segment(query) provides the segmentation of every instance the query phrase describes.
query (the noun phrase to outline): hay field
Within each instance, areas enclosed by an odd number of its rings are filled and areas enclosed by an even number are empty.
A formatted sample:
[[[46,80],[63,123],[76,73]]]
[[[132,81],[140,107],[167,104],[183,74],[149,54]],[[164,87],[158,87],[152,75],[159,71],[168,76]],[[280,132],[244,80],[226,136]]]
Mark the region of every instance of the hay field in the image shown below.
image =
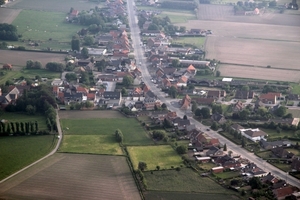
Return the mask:
[[[266,66],[270,65],[272,68],[299,69],[298,60],[299,62],[300,48],[300,42],[270,40],[262,39],[264,40],[259,39],[243,38],[227,37],[229,36],[224,37],[212,36],[213,37],[208,37],[206,45],[206,58],[211,59],[215,59],[219,60],[223,63],[229,63],[250,65],[259,66]]]
[[[117,156],[83,155],[73,154],[56,154],[23,172],[9,180],[0,184],[0,199],[60,199],[69,200],[94,199],[118,199],[125,199],[129,200],[136,199],[141,199],[125,157]]]
[[[11,24],[17,16],[18,16],[21,11],[20,9],[12,9],[4,8],[0,8],[0,23],[6,23]]]
[[[20,66],[25,66],[27,61],[29,60],[40,61],[44,67],[48,62],[64,62],[64,57],[65,59],[66,54],[61,54],[49,53],[21,51],[4,50],[0,50],[0,62],[1,64],[5,63],[9,63],[13,65]]]
[[[268,68],[252,67],[241,66],[220,64],[219,71],[221,72],[221,76],[226,77],[236,77],[254,79],[271,80],[280,81],[299,82],[300,80],[300,71],[286,70]]]

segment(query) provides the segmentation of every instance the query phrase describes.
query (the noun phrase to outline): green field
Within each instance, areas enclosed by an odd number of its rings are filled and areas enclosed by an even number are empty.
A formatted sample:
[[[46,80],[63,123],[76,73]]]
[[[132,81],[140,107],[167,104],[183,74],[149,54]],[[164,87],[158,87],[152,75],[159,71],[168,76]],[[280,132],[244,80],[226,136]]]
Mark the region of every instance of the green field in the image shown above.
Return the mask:
[[[35,79],[36,76],[39,76],[45,78],[51,79],[58,78],[60,77],[60,73],[56,72],[53,72],[43,69],[29,70],[26,69],[22,70],[13,70],[15,71],[0,70],[4,72],[4,76],[0,76],[0,84],[5,84],[5,82],[9,80],[13,81],[14,79],[18,79],[21,77],[31,79]]]
[[[128,152],[130,156],[133,166],[136,170],[138,167],[138,163],[141,161],[146,163],[147,165],[147,170],[155,170],[156,166],[160,166],[160,169],[169,169],[173,166],[174,168],[179,167],[182,163],[182,161],[180,157],[171,146],[167,145],[159,145],[155,146],[135,146],[127,147]]]
[[[38,126],[39,130],[45,130],[47,129],[46,120],[45,116],[39,115],[29,115],[17,113],[4,112],[0,112],[0,120],[4,119],[7,120],[9,121],[7,122],[24,122],[22,123],[29,122],[33,122],[37,121],[38,122]]]
[[[192,45],[198,48],[202,48],[204,45],[206,38],[207,37],[179,37],[175,39],[172,42],[172,44],[190,45]]]
[[[171,170],[167,170],[153,171],[153,173],[149,172],[144,172],[144,176],[147,182],[148,190],[165,191],[189,192],[206,193],[216,194],[218,193],[229,194],[232,192],[223,188],[217,183],[207,177],[202,177],[189,168],[181,168],[181,171]]]
[[[294,109],[289,109],[288,108],[287,113],[291,113],[292,114],[294,118],[300,118],[300,110]]]
[[[19,34],[22,34],[22,39],[28,40],[30,39],[39,43],[40,46],[38,48],[48,47],[51,43],[55,44],[56,48],[54,49],[60,49],[60,43],[64,48],[67,44],[70,50],[70,42],[73,35],[79,30],[84,27],[82,26],[76,25],[65,22],[66,13],[56,12],[48,12],[28,10],[22,10],[18,17],[14,20],[12,24],[16,26]],[[51,38],[51,41],[48,40]]]
[[[196,18],[195,14],[191,12],[189,13],[184,13],[172,12],[164,11],[158,16],[160,17],[164,17],[168,16],[170,19],[172,24],[180,23],[184,23],[189,21],[187,20],[196,20]]]
[[[222,179],[228,179],[236,177],[239,177],[240,175],[241,174],[237,171],[227,171],[229,172],[217,173],[216,172],[215,176]]]
[[[149,191],[144,194],[144,195],[147,200],[156,200],[160,199],[167,200],[193,200],[197,199],[206,200],[215,200],[234,199],[241,199],[237,197],[238,196],[227,194],[221,194],[215,193],[217,194],[200,193],[196,193],[178,192],[171,192],[153,191]]]
[[[123,154],[121,149],[119,145],[115,140],[114,136],[112,135],[65,135],[63,139],[63,143],[59,151],[62,152],[84,153],[101,154],[117,155],[121,155]]]
[[[288,130],[290,131],[283,130],[282,129],[280,133],[276,133],[278,132],[274,129],[268,129],[260,128],[260,129],[268,134],[268,139],[273,139],[287,137],[292,137],[294,135],[294,131]]]
[[[49,153],[54,147],[56,143],[55,135],[44,135],[42,136],[28,136],[6,137],[0,137],[0,180],[6,177],[28,165]]]

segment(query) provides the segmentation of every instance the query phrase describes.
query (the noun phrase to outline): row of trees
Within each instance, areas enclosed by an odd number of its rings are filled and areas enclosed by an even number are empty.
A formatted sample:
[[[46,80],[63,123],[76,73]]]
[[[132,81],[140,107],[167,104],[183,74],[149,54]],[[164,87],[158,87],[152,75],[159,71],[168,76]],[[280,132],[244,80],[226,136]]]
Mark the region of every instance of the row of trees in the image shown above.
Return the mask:
[[[8,136],[12,134],[13,135],[20,135],[33,134],[37,134],[39,130],[37,121],[33,122],[0,122],[0,136]]]
[[[41,62],[37,61],[28,60],[26,63],[26,69],[40,69],[44,66],[42,66]]]

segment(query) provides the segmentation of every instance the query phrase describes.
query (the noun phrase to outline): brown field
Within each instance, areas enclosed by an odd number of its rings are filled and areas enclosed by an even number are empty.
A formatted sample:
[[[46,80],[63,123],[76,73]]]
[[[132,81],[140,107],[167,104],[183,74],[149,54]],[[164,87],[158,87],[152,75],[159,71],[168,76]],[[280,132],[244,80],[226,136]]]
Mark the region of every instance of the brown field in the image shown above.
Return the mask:
[[[45,53],[37,52],[14,51],[10,50],[0,50],[0,64],[9,63],[13,65],[20,66],[24,66],[26,65],[26,61],[30,60],[39,61],[41,62],[44,67],[48,62],[64,62],[64,59],[66,55],[66,54]]]
[[[239,38],[229,37],[228,36],[224,37],[212,36],[213,37],[208,37],[206,45],[206,58],[212,59],[214,58],[219,60],[223,63],[229,63],[250,65],[259,66],[267,66],[269,65],[274,68],[296,69],[300,69],[298,64],[300,52],[300,41],[296,42],[284,41],[252,39]]]
[[[0,8],[0,23],[6,23],[11,24],[18,15],[19,14],[21,10],[19,9],[12,9],[4,8]]]
[[[16,176],[0,184],[0,199],[73,199],[126,199],[130,200],[135,199],[141,199],[140,195],[131,174],[125,157],[117,156],[83,155],[75,154],[57,154],[28,169]]]
[[[93,111],[59,111],[59,115],[60,119],[82,119],[99,118],[120,118],[124,117],[122,114],[117,111],[113,111],[103,110],[99,111],[95,110]]]
[[[286,70],[268,68],[252,67],[229,65],[221,64],[219,68],[220,73],[221,71],[221,76],[230,77],[237,77],[253,79],[274,80],[278,81],[282,81],[299,82],[300,80],[300,71]]]

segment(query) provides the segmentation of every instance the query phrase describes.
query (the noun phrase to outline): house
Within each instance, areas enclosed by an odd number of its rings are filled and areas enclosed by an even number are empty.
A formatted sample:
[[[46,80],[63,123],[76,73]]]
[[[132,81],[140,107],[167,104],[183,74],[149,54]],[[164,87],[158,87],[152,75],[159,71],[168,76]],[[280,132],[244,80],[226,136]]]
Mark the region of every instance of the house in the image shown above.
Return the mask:
[[[276,157],[284,159],[292,159],[294,157],[294,153],[288,151],[282,147],[279,147],[271,149],[271,151]]]
[[[197,139],[203,144],[203,145],[207,147],[214,146],[219,146],[220,144],[219,140],[217,138],[213,138],[205,133],[201,134],[200,133]]]
[[[174,126],[177,127],[178,130],[185,130],[186,128],[186,126],[190,125],[190,120],[186,119],[182,119],[178,117],[176,118],[172,121]]]
[[[212,159],[209,157],[205,157],[195,156],[195,160],[198,161],[200,161],[202,163],[206,163],[210,161]]]
[[[109,103],[111,106],[111,104],[119,106],[121,104],[122,96],[121,92],[105,91],[103,94],[103,96],[105,103]]]
[[[182,76],[178,79],[177,84],[178,87],[183,87],[181,86],[185,87],[187,86],[187,84],[188,78],[186,76]]]
[[[235,94],[235,98],[238,99],[253,99],[254,97],[254,93],[255,92],[251,91],[237,90]]]
[[[261,94],[259,97],[260,100],[265,104],[276,104],[278,99],[281,97],[281,93],[278,93],[270,92],[266,94]]]
[[[245,128],[238,124],[234,124],[230,127],[234,130],[240,132],[241,129],[245,129]]]
[[[211,117],[212,120],[220,124],[222,124],[226,122],[226,121],[225,117],[221,114],[217,113],[214,113]]]
[[[285,198],[291,196],[294,192],[298,192],[300,190],[297,187],[293,186],[289,186],[285,187],[276,189],[273,190],[274,197],[279,200],[287,199]]]
[[[62,99],[65,104],[75,103],[79,103],[83,101],[83,95],[84,97],[83,93],[78,93],[72,92],[71,90],[67,90],[61,93],[64,95],[61,95],[61,98],[64,98]]]
[[[215,157],[219,156],[223,156],[223,150],[218,148],[219,147],[213,146],[211,146],[206,153],[206,156]]]
[[[261,180],[262,183],[269,183],[273,184],[278,182],[279,180],[279,179],[275,177],[275,176],[270,173],[266,174],[268,175],[262,177]]]
[[[300,118],[288,118],[284,119],[271,119],[268,121],[273,122],[277,124],[279,123],[283,125],[285,124],[286,125],[290,125],[288,126],[292,125],[297,127],[299,123],[300,119]]]
[[[241,169],[241,173],[244,175],[246,175],[252,177],[259,177],[266,176],[268,173],[264,171],[260,168],[254,163],[250,163],[248,164],[244,167]]]
[[[243,110],[244,109],[244,105],[243,105],[242,101],[237,101],[236,103],[232,104],[232,108],[233,112],[238,112]]]
[[[292,160],[291,167],[292,171],[300,171],[300,157],[294,157]]]
[[[181,109],[185,110],[189,108],[191,104],[191,99],[186,93],[185,97],[181,100]]]
[[[63,83],[64,82],[60,79],[54,79],[51,83],[52,86],[61,86]]]
[[[211,98],[218,99],[221,97],[225,97],[226,95],[226,91],[222,90],[223,91],[217,90],[211,90],[207,91],[207,98]]]
[[[226,155],[215,158],[214,161],[215,163],[224,167],[224,169],[239,169],[241,167],[241,163],[237,161],[233,158],[226,154]]]
[[[299,95],[298,94],[294,94],[290,93],[289,95],[288,93],[287,99],[293,101],[298,101],[299,99]]]
[[[3,65],[2,69],[7,70],[12,70],[12,65],[7,63]]]
[[[224,170],[225,169],[221,166],[217,166],[219,167],[215,167],[211,169],[211,172],[215,174],[218,173],[222,173]]]
[[[193,65],[189,65],[189,66],[186,71],[190,74],[192,75],[196,75],[197,71],[195,67]]]
[[[267,150],[276,148],[281,147],[285,147],[283,146],[287,147],[291,146],[291,142],[289,141],[282,141],[284,140],[274,141],[268,142],[264,140],[261,140],[260,143],[261,147]]]
[[[245,137],[255,142],[262,140],[266,140],[264,136],[267,136],[267,133],[264,132],[258,129],[259,128],[254,129],[248,128],[250,129],[240,129],[241,134]]]
[[[21,94],[17,87],[13,86],[15,87],[9,88],[9,89],[8,93],[2,93],[2,91],[0,88],[0,103],[1,107],[4,107],[10,104],[15,104],[16,101]]]

